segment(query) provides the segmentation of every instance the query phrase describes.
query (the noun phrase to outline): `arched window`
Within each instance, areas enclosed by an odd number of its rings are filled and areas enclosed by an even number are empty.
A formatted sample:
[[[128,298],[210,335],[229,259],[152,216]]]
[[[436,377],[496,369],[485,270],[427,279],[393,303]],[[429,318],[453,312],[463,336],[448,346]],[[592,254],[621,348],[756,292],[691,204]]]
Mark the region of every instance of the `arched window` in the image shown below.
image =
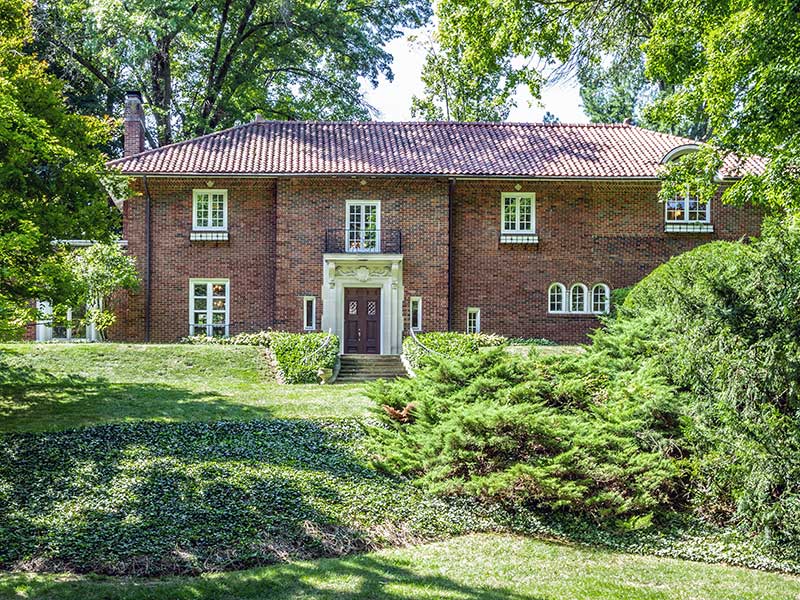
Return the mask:
[[[587,312],[587,297],[588,291],[585,285],[581,284],[574,284],[570,290],[570,312],[579,313]]]
[[[601,283],[593,286],[592,291],[592,313],[604,314],[609,312],[610,304],[610,291],[607,285]]]
[[[549,312],[554,313],[561,313],[566,311],[565,303],[566,291],[565,287],[560,283],[554,283],[549,287],[548,294],[549,301],[548,308]]]

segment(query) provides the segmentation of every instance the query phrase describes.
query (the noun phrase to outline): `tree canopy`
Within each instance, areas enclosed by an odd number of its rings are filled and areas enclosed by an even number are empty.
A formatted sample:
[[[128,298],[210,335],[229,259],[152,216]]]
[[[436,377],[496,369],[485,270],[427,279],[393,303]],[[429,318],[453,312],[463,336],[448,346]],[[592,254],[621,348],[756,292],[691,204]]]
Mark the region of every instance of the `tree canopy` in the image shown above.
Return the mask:
[[[0,0],[0,164],[0,337],[31,317],[30,300],[34,298],[57,298],[69,294],[70,279],[51,244],[51,240],[80,238],[104,240],[111,238],[119,223],[119,213],[109,202],[109,188],[115,189],[119,184],[105,166],[106,157],[101,150],[111,137],[113,127],[111,121],[72,114],[65,108],[61,82],[47,72],[46,65],[22,50],[31,37],[30,4],[23,0]]]
[[[424,0],[291,0],[278,3],[270,0],[167,0],[50,0],[36,4],[36,45],[58,73],[67,78],[76,106],[92,114],[110,114],[121,102],[125,89],[140,89],[154,118],[154,127],[148,127],[151,147],[189,138],[251,119],[258,112],[272,119],[342,119],[367,118],[372,112],[360,91],[360,79],[376,84],[381,75],[392,78],[391,59],[382,45],[401,33],[400,28],[420,26],[430,15],[430,4]]]

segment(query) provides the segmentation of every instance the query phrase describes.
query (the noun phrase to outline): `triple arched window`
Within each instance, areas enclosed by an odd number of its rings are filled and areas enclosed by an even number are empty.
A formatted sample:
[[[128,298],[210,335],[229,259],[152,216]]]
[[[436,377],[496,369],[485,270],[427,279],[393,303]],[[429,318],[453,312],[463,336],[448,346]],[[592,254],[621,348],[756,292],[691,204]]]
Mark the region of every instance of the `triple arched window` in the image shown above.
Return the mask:
[[[606,284],[600,283],[594,285],[590,290],[583,283],[575,283],[568,289],[562,284],[557,282],[551,285],[548,290],[548,313],[570,313],[585,314],[589,313],[602,314],[608,313],[610,308],[610,289]]]

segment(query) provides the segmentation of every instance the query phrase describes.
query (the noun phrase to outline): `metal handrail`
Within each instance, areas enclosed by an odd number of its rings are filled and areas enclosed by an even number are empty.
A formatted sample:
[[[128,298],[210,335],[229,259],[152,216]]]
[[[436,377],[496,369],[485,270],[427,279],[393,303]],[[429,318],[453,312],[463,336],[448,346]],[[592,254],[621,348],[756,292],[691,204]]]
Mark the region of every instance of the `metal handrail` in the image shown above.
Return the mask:
[[[332,333],[332,329],[329,328],[326,338],[323,342],[317,349],[301,358],[301,362],[304,364],[308,364],[313,357],[327,347],[333,337]]]
[[[445,357],[443,354],[429,348],[422,343],[417,337],[412,327],[408,327],[411,334],[413,341],[427,353],[428,353],[440,356]]]

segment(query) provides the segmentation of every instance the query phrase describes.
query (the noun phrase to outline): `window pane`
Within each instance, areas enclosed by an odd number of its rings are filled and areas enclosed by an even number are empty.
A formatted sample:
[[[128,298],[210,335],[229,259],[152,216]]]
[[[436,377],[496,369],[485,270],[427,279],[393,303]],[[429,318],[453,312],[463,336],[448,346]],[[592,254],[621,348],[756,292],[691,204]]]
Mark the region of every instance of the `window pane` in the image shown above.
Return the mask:
[[[667,202],[667,215],[666,217],[668,221],[682,221],[686,219],[686,212],[685,208],[686,202],[684,198],[677,198]]]
[[[226,318],[225,320],[225,316],[226,316],[224,312],[213,312],[212,317],[212,323],[215,324],[225,324]]]
[[[207,284],[194,284],[193,288],[195,297],[205,297],[207,294]]]
[[[557,285],[550,288],[550,293],[549,308],[551,312],[563,312],[563,303],[564,301],[562,288]]]
[[[194,303],[194,309],[199,310],[205,310],[207,307],[207,298],[195,298]]]
[[[702,203],[695,197],[689,199],[688,221],[707,221],[707,210],[708,206],[706,203]]]
[[[524,231],[528,231],[532,230],[532,198],[519,198],[519,230]]]
[[[219,283],[221,284],[213,284],[212,290],[214,297],[225,297],[226,288],[225,284]]]
[[[209,224],[209,198],[208,194],[198,194],[196,197],[195,202],[196,222],[198,227],[207,227]]]
[[[592,303],[592,311],[596,313],[603,313],[607,312],[607,304],[608,300],[605,287],[598,285],[593,288]]]
[[[212,304],[212,308],[215,310],[224,311],[226,307],[226,302],[224,298],[215,298]]]
[[[504,210],[503,229],[510,231],[516,230],[516,198],[510,197],[504,197]]]
[[[226,334],[226,327],[224,326],[213,326],[211,335],[214,337],[224,337]]]
[[[224,194],[213,194],[212,198],[211,213],[211,226],[214,227],[220,228],[224,226]]]
[[[305,301],[305,321],[304,326],[308,329],[313,329],[315,326],[314,301],[308,297]]]
[[[193,326],[192,330],[194,335],[203,335],[207,334],[207,330],[206,326],[202,325],[204,326]]]
[[[204,310],[203,312],[195,312],[194,315],[194,324],[206,324],[207,322],[207,314]]]
[[[586,302],[584,289],[580,286],[573,286],[571,293],[571,303],[570,310],[573,312],[584,312],[585,310]]]
[[[416,299],[410,301],[410,310],[411,328],[415,330],[420,329],[420,301]]]

